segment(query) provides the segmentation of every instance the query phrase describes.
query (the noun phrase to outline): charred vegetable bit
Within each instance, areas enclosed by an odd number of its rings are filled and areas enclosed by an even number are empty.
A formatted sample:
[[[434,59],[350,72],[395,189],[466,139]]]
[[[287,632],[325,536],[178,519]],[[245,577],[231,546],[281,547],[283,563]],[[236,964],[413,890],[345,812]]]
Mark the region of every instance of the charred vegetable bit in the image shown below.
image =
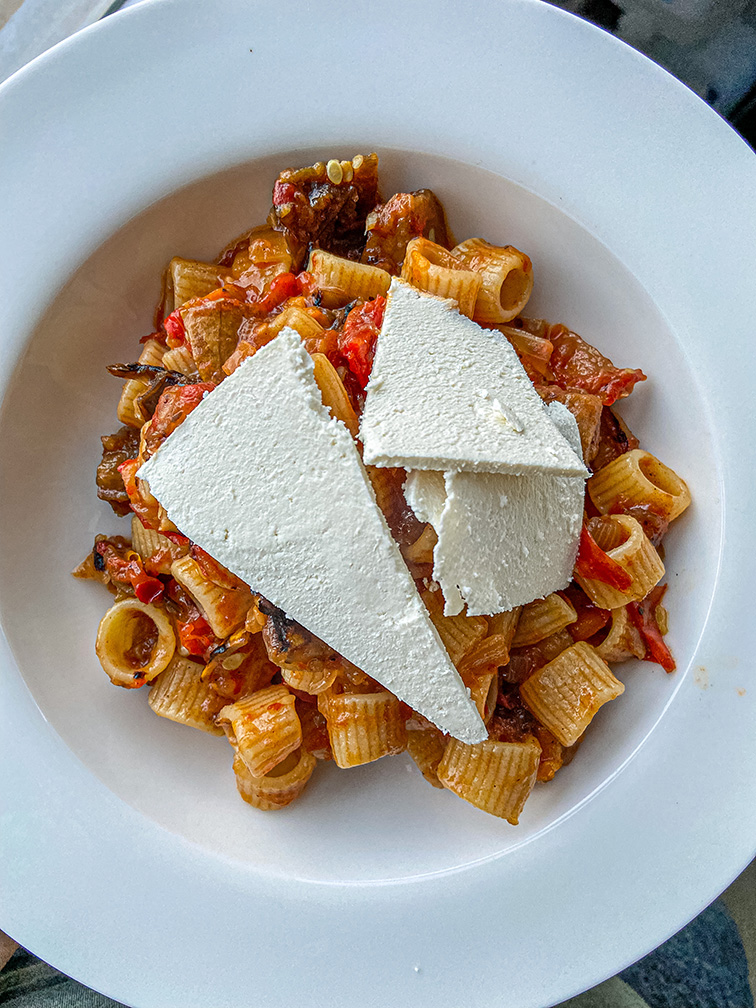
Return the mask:
[[[115,434],[102,436],[101,440],[103,447],[102,459],[97,468],[96,482],[97,486],[97,495],[100,499],[108,502],[115,513],[122,516],[129,513],[129,498],[119,468],[127,460],[137,455],[139,448],[139,431],[123,425]]]
[[[410,193],[398,193],[371,213],[367,220],[368,238],[362,256],[362,262],[385,270],[393,275],[399,274],[408,243],[416,237],[424,237],[449,250],[451,246],[443,207],[431,190],[423,189]]]
[[[639,440],[632,434],[624,423],[615,412],[608,407],[604,407],[602,411],[599,428],[598,441],[595,453],[591,463],[591,468],[594,473],[623,454],[639,447]]]
[[[192,379],[179,372],[168,370],[157,366],[135,363],[131,364],[115,364],[108,367],[108,372],[116,377],[127,380],[132,379],[148,380],[148,387],[134,400],[142,415],[149,419],[153,416],[161,395],[166,388],[181,385],[192,384]]]
[[[518,686],[503,682],[499,691],[495,713],[489,724],[489,738],[504,742],[520,742],[533,733],[536,723],[532,715],[525,707],[521,700]]]
[[[350,162],[320,162],[314,166],[283,171],[275,182],[273,193],[273,206],[269,219],[270,225],[284,232],[293,258],[295,272],[303,267],[309,247],[317,247],[346,258],[359,258],[365,243],[366,218],[379,201],[377,169],[378,155],[371,154],[366,156],[358,155]]]
[[[156,378],[163,377],[168,385],[180,385],[189,383],[187,377],[179,372],[168,370],[158,366],[143,364],[137,362],[128,364],[114,364],[107,367],[107,371],[114,376],[125,380],[132,379]]]
[[[262,636],[270,661],[282,668],[292,668],[305,666],[314,672],[336,667],[353,681],[361,682],[369,679],[362,672],[345,659],[337,652],[297,622],[288,618],[284,612],[265,599],[260,598],[258,605],[259,611],[268,618],[262,632]]]

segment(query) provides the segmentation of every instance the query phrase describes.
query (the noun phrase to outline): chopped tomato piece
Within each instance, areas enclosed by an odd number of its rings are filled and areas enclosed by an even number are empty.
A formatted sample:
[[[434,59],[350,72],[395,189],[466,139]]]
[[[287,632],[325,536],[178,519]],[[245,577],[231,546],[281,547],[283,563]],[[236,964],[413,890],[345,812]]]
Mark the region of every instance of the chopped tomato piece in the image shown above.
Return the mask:
[[[655,587],[645,598],[638,602],[629,603],[627,607],[629,615],[642,636],[647,650],[646,659],[659,664],[669,673],[676,669],[676,664],[672,655],[664,640],[658,625],[656,614],[656,610],[668,586],[664,585]]]
[[[108,573],[113,580],[131,585],[138,600],[146,604],[157,601],[163,598],[165,587],[162,581],[146,573],[140,557],[135,551],[128,547],[121,549],[107,540],[102,540],[94,546],[94,552],[100,556]]]
[[[205,394],[216,387],[210,381],[186,385],[169,387],[161,394],[151,422],[144,436],[144,445],[146,458],[154,453],[162,442],[174,431],[202,400]]]
[[[204,617],[198,616],[193,619],[185,621],[177,621],[177,627],[180,643],[191,656],[204,657],[217,645],[218,641]]]
[[[602,550],[593,538],[584,524],[581,530],[580,543],[575,566],[575,572],[585,579],[593,579],[598,580],[620,591],[626,590],[632,583],[632,578],[619,563]]]
[[[162,597],[164,593],[164,585],[157,577],[145,576],[146,577],[134,585],[135,594],[139,601],[148,604],[156,601]]]
[[[280,206],[292,202],[297,191],[295,184],[276,181],[273,192],[273,202],[274,206]]]
[[[313,274],[306,271],[301,271],[297,276],[301,295],[308,296],[313,294],[317,288],[316,280]]]
[[[188,537],[178,532],[163,531],[160,533],[177,545],[182,546],[190,545],[191,541]]]
[[[168,583],[167,594],[169,599],[167,606],[175,620],[180,642],[189,654],[207,659],[212,651],[220,643],[192,597],[173,577]]]
[[[598,396],[604,405],[610,405],[618,399],[628,396],[637,382],[647,380],[642,370],[620,369],[614,366],[612,362],[579,336],[562,325],[551,326],[548,338],[554,348],[548,363],[555,383],[565,388],[575,388]]]
[[[149,529],[157,529],[160,521],[157,503],[154,498],[150,500],[143,496],[137,483],[136,474],[142,464],[139,458],[127,459],[127,460],[118,466],[118,471],[121,475],[128,498],[130,508],[137,516],[145,527]]]
[[[163,326],[168,339],[169,344],[173,347],[181,346],[185,343],[186,333],[184,323],[179,310],[176,310],[164,319]]]
[[[367,384],[372,368],[376,341],[382,324],[386,301],[385,297],[379,296],[373,300],[351,310],[347,318],[338,341],[338,349],[345,362],[363,390]]]
[[[298,277],[292,273],[282,273],[273,280],[267,292],[258,304],[264,313],[269,313],[289,299],[301,295],[301,287]]]

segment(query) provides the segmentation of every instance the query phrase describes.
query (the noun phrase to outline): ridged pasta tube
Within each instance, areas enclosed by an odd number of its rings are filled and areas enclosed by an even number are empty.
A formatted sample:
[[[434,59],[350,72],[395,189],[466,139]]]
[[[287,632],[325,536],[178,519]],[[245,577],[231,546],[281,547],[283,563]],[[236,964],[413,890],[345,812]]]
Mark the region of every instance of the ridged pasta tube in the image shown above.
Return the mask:
[[[466,801],[488,813],[506,820],[513,825],[517,824],[524,805],[534,786],[537,776],[541,747],[536,739],[531,736],[520,742],[503,742],[490,739],[471,746],[451,738],[437,770],[439,782]]]
[[[355,439],[359,432],[359,421],[339,374],[325,355],[320,353],[315,353],[312,357],[314,369],[314,378],[320,390],[323,403],[335,418],[343,422]]]
[[[180,309],[185,329],[186,340],[202,381],[220,382],[224,376],[222,366],[237,347],[239,336],[239,330],[246,313],[245,306],[231,298],[225,297],[212,301],[202,300],[190,302]]]
[[[106,613],[99,625],[95,649],[102,666],[114,684],[128,688],[138,687],[151,681],[167,667],[173,656],[176,645],[176,637],[171,621],[161,608],[128,598],[115,603]]]
[[[468,675],[477,675],[484,671],[503,666],[508,663],[512,639],[510,635],[502,634],[490,634],[471,650],[462,660],[459,665],[460,674],[466,679]]]
[[[587,482],[587,490],[597,509],[603,514],[616,510],[624,510],[632,506],[644,506],[671,521],[678,517],[690,504],[691,496],[686,483],[671,469],[662,463],[653,455],[639,448],[621,455],[595,473]]]
[[[470,695],[478,710],[484,723],[488,724],[494,714],[498,693],[498,672],[495,668],[488,671],[482,672],[472,676],[463,675],[463,680],[470,690]]]
[[[203,665],[175,655],[167,667],[152,684],[148,700],[150,706],[156,714],[182,724],[216,735],[224,735],[223,730],[215,722],[215,717],[226,702],[210,685],[202,681]]]
[[[387,690],[373,693],[348,693],[336,694],[328,692],[319,694],[318,705],[326,720],[334,762],[341,768],[353,767],[374,761],[384,756],[404,751],[407,740],[406,724],[398,699]]]
[[[199,381],[199,371],[195,362],[189,350],[186,346],[181,346],[176,348],[167,350],[163,356],[163,365],[166,369],[178,372]]]
[[[339,304],[359,297],[368,300],[387,293],[391,280],[390,274],[383,269],[336,256],[320,249],[313,249],[310,254],[306,270],[312,274],[319,289],[325,293],[334,291]],[[329,306],[329,300],[326,296],[323,303]]]
[[[522,610],[513,641],[513,646],[518,647],[527,646],[538,642],[565,628],[578,619],[574,607],[557,593],[552,593],[543,599],[539,599],[525,605]]]
[[[146,528],[135,514],[131,521],[132,543],[133,549],[137,552],[143,561],[150,559],[150,573],[170,574],[172,563],[188,553],[189,546],[178,545],[158,531]]]
[[[467,682],[469,677],[506,665],[509,661],[510,651],[521,613],[522,607],[517,607],[512,610],[492,616],[487,618],[489,626],[488,636],[485,637],[466,654],[458,666],[464,681]]]
[[[437,769],[446,749],[448,738],[438,729],[434,727],[424,728],[424,729],[408,731],[406,748],[409,754],[427,781],[436,788],[442,788],[445,786],[438,780]]]
[[[443,612],[444,600],[441,590],[434,591],[424,590],[421,595],[432,621],[455,667],[488,633],[488,620],[484,617],[469,617],[465,615],[445,616]]]
[[[339,669],[335,667],[328,668],[324,662],[316,665],[315,669],[305,665],[290,665],[280,669],[281,676],[286,684],[291,687],[314,696],[318,695],[331,687],[336,679]]]
[[[644,533],[637,519],[627,515],[607,515],[590,519],[587,524],[588,531],[600,548],[632,578],[629,587],[621,590],[595,578],[586,578],[575,572],[575,580],[594,604],[600,608],[610,610],[645,597],[664,575],[664,566],[656,550]]]
[[[284,685],[274,685],[254,693],[233,704],[225,706],[218,714],[217,721],[224,729],[252,777],[265,777],[291,753],[298,749],[302,742],[301,726],[295,707],[295,698]]]
[[[284,310],[267,324],[267,331],[272,337],[276,335],[285,327],[291,328],[299,334],[305,344],[306,349],[309,341],[319,341],[325,331],[322,325],[306,311],[294,303],[282,309]]]
[[[219,288],[232,277],[231,271],[216,264],[175,257],[169,262],[166,279],[166,314],[169,314],[189,301],[206,295]]]
[[[243,800],[257,809],[267,811],[279,809],[287,806],[300,796],[313,773],[317,762],[314,756],[302,749],[298,749],[287,757],[267,775],[257,778],[252,776],[238,753],[234,759],[233,768],[239,793]]]
[[[538,721],[543,725],[565,746],[571,746],[580,738],[601,706],[624,692],[624,686],[617,680],[608,666],[599,656],[594,648],[585,642],[577,642],[528,678],[520,687],[521,697]]]
[[[452,249],[452,254],[464,263],[466,267],[480,273],[482,280],[475,303],[473,315],[474,320],[486,324],[502,324],[516,318],[525,308],[533,289],[533,274],[531,261],[529,257],[512,246],[495,246],[480,238],[471,238]]]
[[[240,588],[228,588],[222,587],[207,578],[196,560],[188,555],[173,562],[171,566],[171,574],[193,597],[204,614],[215,635],[222,639],[226,637],[243,623],[253,603],[253,597],[251,591],[239,581]]]
[[[401,274],[401,278],[418,289],[437,296],[453,300],[457,303],[462,314],[472,319],[476,302],[482,283],[482,275],[469,268],[459,259],[441,246],[419,236],[408,243]]]

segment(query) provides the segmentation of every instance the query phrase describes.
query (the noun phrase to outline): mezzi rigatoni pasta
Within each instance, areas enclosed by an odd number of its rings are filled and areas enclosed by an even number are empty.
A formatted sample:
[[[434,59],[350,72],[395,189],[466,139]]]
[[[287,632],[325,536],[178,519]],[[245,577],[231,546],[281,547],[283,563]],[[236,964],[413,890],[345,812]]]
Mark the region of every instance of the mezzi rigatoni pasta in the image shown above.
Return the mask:
[[[167,264],[156,324],[134,350],[133,363],[112,366],[124,383],[116,411],[121,428],[104,438],[97,494],[131,522],[127,535],[99,536],[75,575],[101,581],[115,597],[97,632],[96,654],[113,684],[134,689],[149,684],[149,707],[158,716],[221,738],[210,744],[231,747],[239,796],[258,811],[283,809],[300,796],[325,760],[344,770],[401,754],[430,784],[515,825],[533,788],[557,775],[604,706],[625,690],[607,663],[645,657],[672,671],[659,542],[691,503],[684,479],[639,444],[614,408],[646,375],[614,364],[569,328],[525,315],[538,267],[503,234],[452,240],[440,201],[427,189],[380,197],[376,155],[356,155],[279,173],[268,220],[241,233],[212,262],[185,248]],[[396,430],[411,436],[453,429],[452,389],[464,389],[471,353],[444,357],[447,329],[492,355],[457,436],[479,447],[478,455],[409,474],[395,462],[362,467],[364,406],[384,378],[376,361],[387,304],[400,288],[413,306],[403,377],[414,381],[412,397],[402,401]],[[268,459],[251,486],[233,460],[203,495],[190,485],[188,508],[209,535],[200,543],[144,477],[177,442],[174,432],[201,430],[214,394],[271,356],[274,340],[304,374],[285,388],[304,397],[326,435],[317,451],[303,439],[305,423],[272,429],[267,416],[282,387],[273,372],[260,381],[253,404],[241,397],[199,439],[191,464],[206,476],[229,434],[246,416],[244,466]],[[549,543],[538,513],[557,516],[562,555],[578,558],[562,580],[503,612],[464,609],[465,579],[435,574],[467,468],[473,490],[487,486],[487,507],[509,510],[507,551],[492,520],[486,525],[485,576],[521,577],[511,557],[533,572],[539,543]],[[472,429],[521,432],[540,430],[539,458],[488,459]],[[240,577],[233,549],[221,563],[207,543],[238,542],[242,553],[267,521],[267,552]],[[342,522],[345,556],[328,555],[347,574],[326,594],[318,565],[335,522]],[[517,405],[483,387],[506,354],[509,380],[523,389]],[[410,609],[425,635],[426,654],[444,659],[403,668],[414,643],[408,631]],[[334,457],[350,457],[360,473],[362,504],[345,509],[348,484]],[[401,606],[386,601],[387,554],[410,594]],[[382,628],[363,663],[351,659],[369,619]],[[440,667],[455,685],[444,701],[458,714],[440,727]],[[372,589],[355,596],[357,548],[374,542],[360,576]],[[575,505],[574,534],[557,498],[562,489]],[[437,342],[419,339],[427,311],[434,313]],[[459,558],[471,553],[462,522],[453,542]],[[368,670],[385,669],[384,653],[392,655],[391,687]],[[246,528],[224,526],[229,500]],[[257,580],[275,557],[275,573],[264,593]],[[297,620],[296,600],[306,600],[313,619]],[[410,675],[419,709],[403,698]],[[556,444],[561,475],[547,475]],[[592,468],[585,497],[581,457]],[[336,648],[325,626],[336,627],[343,648]],[[517,493],[525,469],[533,492]],[[458,739],[463,723],[480,741]],[[572,440],[562,444],[565,416]]]

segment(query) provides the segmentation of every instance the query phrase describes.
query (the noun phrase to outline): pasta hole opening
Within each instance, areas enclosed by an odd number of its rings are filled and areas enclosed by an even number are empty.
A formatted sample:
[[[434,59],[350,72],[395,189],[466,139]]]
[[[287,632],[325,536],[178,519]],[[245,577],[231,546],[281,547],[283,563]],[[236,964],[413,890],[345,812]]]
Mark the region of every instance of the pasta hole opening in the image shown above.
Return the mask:
[[[648,454],[643,454],[638,460],[639,469],[645,478],[654,486],[663,492],[673,497],[680,496],[683,491],[682,482],[669,468]]]
[[[533,278],[528,259],[522,267],[511,269],[503,281],[500,290],[500,301],[501,307],[506,313],[523,305],[529,297],[533,284]]]
[[[143,612],[133,610],[125,617],[124,636],[124,658],[135,670],[146,668],[149,664],[159,638],[159,631],[153,620]]]
[[[632,519],[628,520],[618,516],[605,516],[592,519],[589,524],[589,531],[597,544],[601,549],[610,554],[632,539],[634,530],[634,523]]]
[[[301,757],[301,750],[297,750],[289,755],[265,775],[269,778],[277,778],[284,777],[296,769]]]

